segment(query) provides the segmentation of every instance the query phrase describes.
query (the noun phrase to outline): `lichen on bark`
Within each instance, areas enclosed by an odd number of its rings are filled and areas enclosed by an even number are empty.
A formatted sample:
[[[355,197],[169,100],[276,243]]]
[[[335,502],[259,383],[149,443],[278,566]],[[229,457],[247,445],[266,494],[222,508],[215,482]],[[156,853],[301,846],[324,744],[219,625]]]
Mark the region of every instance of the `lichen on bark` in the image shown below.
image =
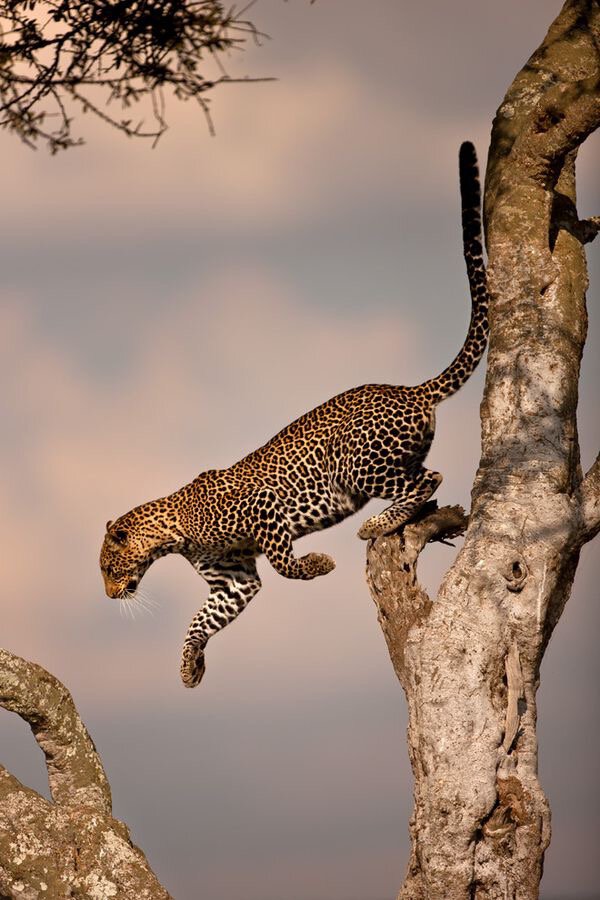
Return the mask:
[[[31,727],[34,736],[45,756],[51,797],[49,801],[21,783],[0,765],[0,898],[18,898],[22,900],[60,900],[76,897],[86,900],[169,900],[169,895],[151,870],[142,851],[133,844],[126,825],[113,817],[109,783],[94,744],[78,714],[70,694],[63,683],[39,666],[0,648],[0,705],[22,717]]]

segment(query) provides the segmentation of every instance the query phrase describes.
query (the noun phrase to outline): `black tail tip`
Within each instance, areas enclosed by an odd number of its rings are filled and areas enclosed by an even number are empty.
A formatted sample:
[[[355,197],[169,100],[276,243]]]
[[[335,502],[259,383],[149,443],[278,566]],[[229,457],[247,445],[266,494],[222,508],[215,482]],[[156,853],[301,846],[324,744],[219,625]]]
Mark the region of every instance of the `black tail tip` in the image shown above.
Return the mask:
[[[469,207],[479,210],[481,200],[480,196],[479,173],[477,157],[475,147],[471,141],[466,141],[461,144],[459,154],[459,176],[463,210]]]
[[[469,166],[467,167],[477,166],[477,156],[474,144],[470,141],[465,141],[460,145],[459,156],[459,162],[461,166]]]

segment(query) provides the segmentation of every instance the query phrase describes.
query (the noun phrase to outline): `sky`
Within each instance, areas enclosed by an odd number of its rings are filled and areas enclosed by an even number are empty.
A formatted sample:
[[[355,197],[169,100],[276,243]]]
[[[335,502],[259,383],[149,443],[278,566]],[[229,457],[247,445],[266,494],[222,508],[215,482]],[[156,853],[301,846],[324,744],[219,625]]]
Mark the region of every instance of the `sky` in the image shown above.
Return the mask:
[[[311,582],[288,582],[260,562],[263,588],[243,615],[209,644],[205,680],[191,692],[179,684],[179,654],[187,625],[207,594],[205,585],[181,558],[162,559],[145,576],[144,585],[157,607],[129,621],[103,593],[97,560],[106,520],[179,487],[206,468],[227,466],[264,442],[288,422],[343,389],[366,382],[417,383],[440,372],[462,344],[470,313],[459,226],[457,152],[462,139],[475,140],[483,168],[492,117],[510,81],[541,40],[560,4],[549,0],[420,4],[349,0],[258,0],[251,17],[270,38],[225,62],[230,74],[277,75],[273,83],[223,86],[211,96],[216,137],[193,105],[168,106],[170,128],[154,151],[85,117],[86,146],[52,157],[0,133],[3,234],[0,249],[1,544],[3,548],[2,645],[47,667],[68,685],[101,754],[113,789],[115,814],[127,822],[160,879],[177,900],[382,900],[396,896],[407,863],[412,784],[405,743],[406,711],[364,579],[365,545],[356,539],[359,517],[303,540],[298,549],[332,553],[336,572]],[[540,776],[553,808],[553,841],[546,858],[543,900],[598,897],[599,778],[598,547],[586,546],[569,603],[544,659],[539,697]],[[439,410],[437,434],[427,465],[445,474],[438,501],[466,505],[478,458],[483,370]],[[581,383],[580,428],[584,466],[591,464],[600,441],[595,388],[599,380],[598,245],[588,245],[590,330]],[[43,759],[25,723],[0,709],[0,759],[18,778],[48,794]],[[600,190],[593,177],[599,143],[596,135],[580,153],[579,215],[598,214]],[[436,545],[421,556],[421,579],[433,592],[457,551]]]

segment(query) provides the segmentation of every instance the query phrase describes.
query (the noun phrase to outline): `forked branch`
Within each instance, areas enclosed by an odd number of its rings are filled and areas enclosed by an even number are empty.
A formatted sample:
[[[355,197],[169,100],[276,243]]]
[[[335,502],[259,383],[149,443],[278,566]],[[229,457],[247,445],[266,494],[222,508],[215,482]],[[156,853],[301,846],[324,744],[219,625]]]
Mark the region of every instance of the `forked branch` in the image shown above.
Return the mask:
[[[111,814],[111,797],[110,788],[102,764],[91,739],[77,712],[70,693],[61,682],[41,667],[1,649],[0,654],[0,705],[15,713],[28,722],[37,741],[45,756],[51,793],[55,803],[80,804]]]
[[[65,686],[43,668],[2,649],[0,653],[0,705],[27,721],[45,756],[52,798],[52,803],[20,782],[0,765],[0,896],[39,898],[46,897],[62,900],[76,896],[120,897],[124,900],[169,900],[169,895],[153,874],[142,851],[132,843],[126,825],[112,817],[110,788],[100,758]]]
[[[367,554],[367,579],[371,593],[378,610],[378,618],[386,639],[394,668],[400,680],[404,684],[404,650],[412,627],[425,620],[431,608],[431,600],[417,579],[417,559],[427,543],[435,541],[445,542],[464,533],[469,520],[460,506],[437,508],[435,503],[429,503],[421,511],[418,518],[408,523],[399,534],[385,537],[369,542]]]

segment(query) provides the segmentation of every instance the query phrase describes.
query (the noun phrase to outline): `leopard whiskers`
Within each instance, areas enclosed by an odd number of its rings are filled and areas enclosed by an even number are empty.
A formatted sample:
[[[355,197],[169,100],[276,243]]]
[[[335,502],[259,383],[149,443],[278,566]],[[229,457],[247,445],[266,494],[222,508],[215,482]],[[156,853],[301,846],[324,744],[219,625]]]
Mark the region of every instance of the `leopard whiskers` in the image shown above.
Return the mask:
[[[134,617],[130,598],[128,595],[124,595],[119,598],[120,606],[120,615],[126,618],[133,619]]]
[[[158,604],[156,600],[149,595],[145,590],[138,588],[135,595],[137,604],[139,609],[148,614],[153,615],[154,611],[158,608]]]
[[[158,604],[142,589],[138,588],[134,591],[128,591],[123,594],[121,598],[121,607],[125,614],[133,620],[140,613],[146,613],[152,615]]]

